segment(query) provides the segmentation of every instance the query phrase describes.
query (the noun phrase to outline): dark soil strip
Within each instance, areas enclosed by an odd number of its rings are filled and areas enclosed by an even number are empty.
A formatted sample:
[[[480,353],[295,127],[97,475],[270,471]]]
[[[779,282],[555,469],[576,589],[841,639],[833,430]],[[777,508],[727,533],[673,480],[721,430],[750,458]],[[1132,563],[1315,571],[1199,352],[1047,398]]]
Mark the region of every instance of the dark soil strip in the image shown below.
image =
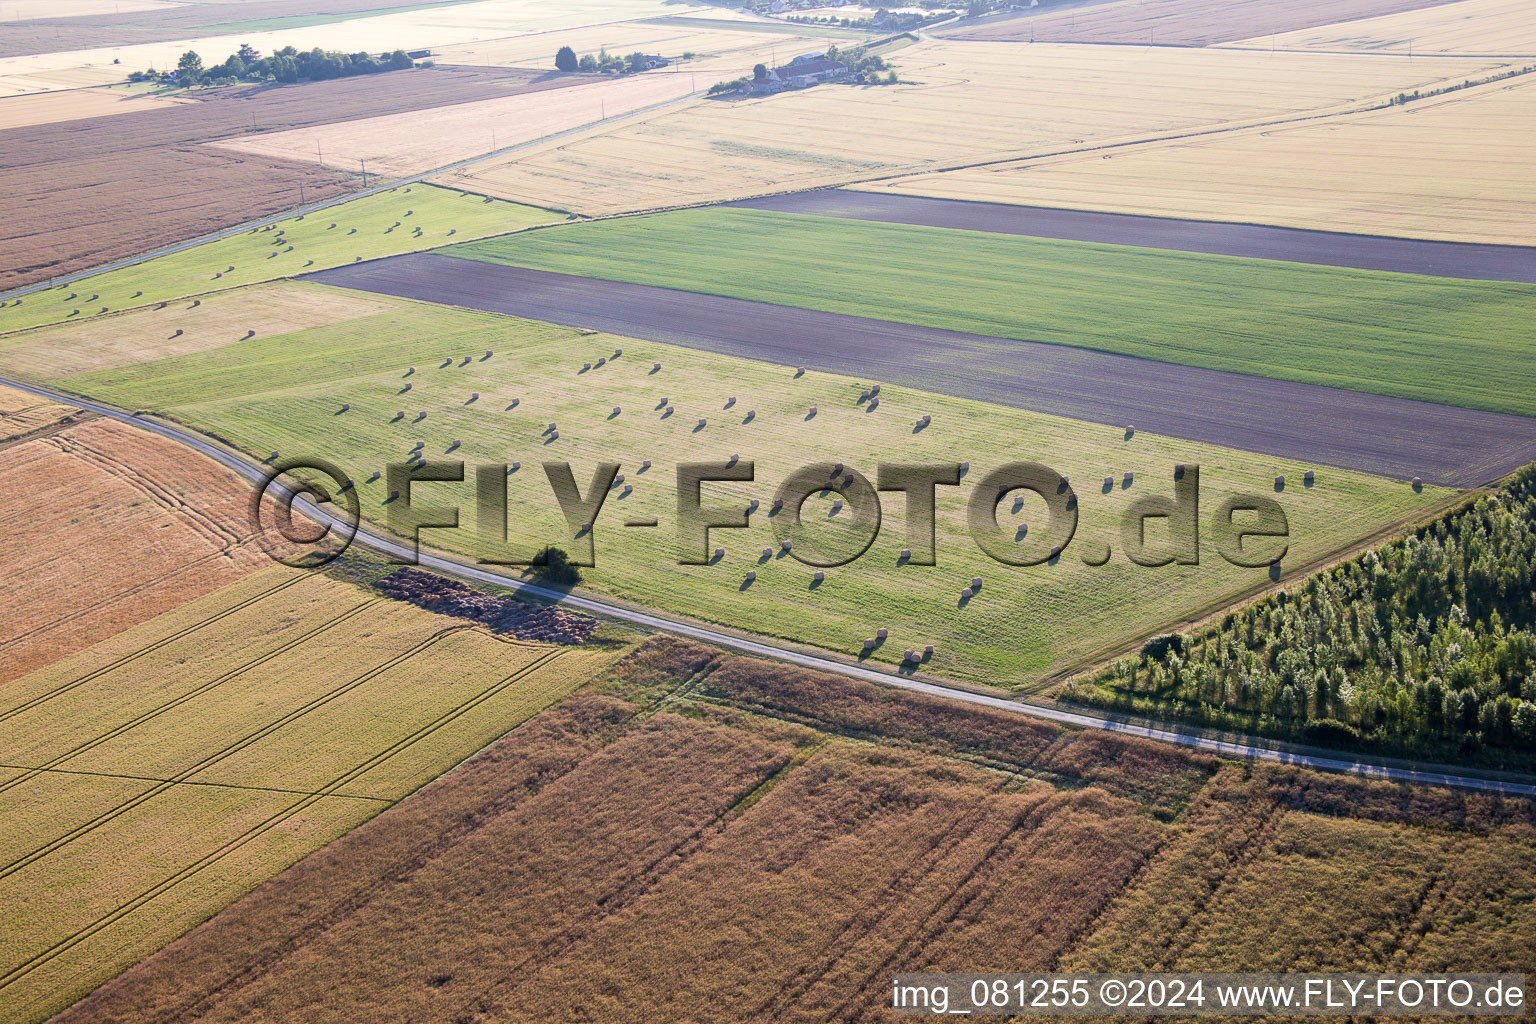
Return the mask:
[[[1464,279],[1536,283],[1536,247],[1445,242],[1327,232],[1267,226],[1023,206],[832,189],[787,194],[724,204],[780,212],[1162,249]]]
[[[1303,461],[1460,486],[1482,484],[1536,459],[1536,419],[1163,363],[1063,346],[1030,343],[654,287],[598,280],[422,253],[327,270],[308,277],[320,283],[505,314],[787,365],[797,365],[975,399]]]

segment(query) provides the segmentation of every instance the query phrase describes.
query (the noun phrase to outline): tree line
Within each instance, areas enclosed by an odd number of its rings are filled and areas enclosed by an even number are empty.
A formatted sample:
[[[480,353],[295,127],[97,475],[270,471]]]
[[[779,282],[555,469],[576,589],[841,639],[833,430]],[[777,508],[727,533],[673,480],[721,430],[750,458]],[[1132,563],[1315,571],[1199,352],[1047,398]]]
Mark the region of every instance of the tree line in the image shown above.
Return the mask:
[[[1188,635],[1162,637],[1090,679],[1070,685],[1061,697],[1078,703],[1297,741],[1407,757],[1465,759],[1511,767],[1536,767],[1536,465],[1515,473],[1498,492],[1438,519],[1414,534],[1310,577],[1294,592],[1284,591],[1225,617],[1218,627]]]
[[[318,47],[303,52],[291,46],[283,47],[267,57],[248,44],[243,44],[221,64],[206,67],[196,51],[189,50],[182,55],[175,69],[157,72],[153,69],[129,74],[129,81],[174,84],[184,87],[237,84],[243,82],[267,82],[292,83],[302,81],[324,80],[413,68],[417,64],[401,49],[375,55],[365,52],[350,54],[323,50]]]

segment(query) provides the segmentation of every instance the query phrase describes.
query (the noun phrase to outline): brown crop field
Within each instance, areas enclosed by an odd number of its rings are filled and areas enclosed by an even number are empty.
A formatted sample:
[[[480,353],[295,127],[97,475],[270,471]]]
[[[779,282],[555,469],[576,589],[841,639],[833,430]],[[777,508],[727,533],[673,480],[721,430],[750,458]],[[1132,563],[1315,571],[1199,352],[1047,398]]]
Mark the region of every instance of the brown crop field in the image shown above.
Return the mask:
[[[931,196],[1408,237],[1527,246],[1536,235],[1536,195],[1529,186],[1529,167],[1536,162],[1536,134],[1508,130],[1536,117],[1536,75],[1504,81],[1386,109],[1304,124],[1244,131],[1122,149],[1111,154],[1085,154],[910,178],[868,186]]]
[[[195,306],[181,302],[161,309],[147,305],[86,322],[71,322],[0,337],[0,357],[8,372],[39,380],[70,373],[112,368],[210,349],[245,340],[334,325],[381,313],[392,306],[392,302],[287,281],[219,291],[201,298]]]
[[[1527,912],[1533,811],[1529,803],[1217,763],[1182,751],[1112,736],[1083,737],[1009,715],[654,639],[597,682],[525,724],[443,779],[324,848],[64,1013],[59,1024],[127,1024],[168,1019],[305,1021],[339,1004],[366,1009],[371,1020],[563,1020],[579,1004],[587,1021],[679,1020],[682,1007],[709,1006],[718,1019],[886,1020],[891,973],[902,970],[1154,969],[1158,958],[1207,968],[1219,942],[1234,940],[1267,965],[1289,952],[1324,969],[1368,965],[1410,970],[1475,962],[1489,970],[1530,970],[1536,914]],[[1520,909],[1485,927],[1475,908],[1495,891]],[[1263,892],[1267,928],[1241,927],[1258,889]]]
[[[1275,3],[1270,0],[1123,0],[1034,16],[1006,17],[966,24],[940,33],[967,40],[1114,43],[1145,43],[1182,46],[1201,46],[1443,4],[1452,0],[1294,0],[1288,3]]]
[[[190,457],[175,443],[109,422],[90,422],[7,448],[0,474],[0,595],[8,612],[0,626],[0,684],[246,575],[268,561],[250,539],[248,486],[215,462]]]
[[[418,6],[423,0],[243,0],[239,2],[181,3],[158,0],[72,0],[65,6],[54,0],[8,0],[1,9],[6,19],[0,26],[0,57],[119,45],[126,40],[137,42],[185,39],[218,31],[226,23],[371,12],[392,8]]]
[[[215,912],[251,887],[405,796],[574,689],[622,654],[623,643],[561,648],[520,642],[319,574],[275,567],[215,591],[5,686],[0,697],[0,743],[7,775],[0,783],[0,810],[8,825],[0,843],[0,898],[8,909],[0,931],[0,1016],[9,1021],[40,1021]]]
[[[876,87],[833,86],[737,101],[698,101],[640,116],[624,123],[481,162],[446,177],[445,182],[525,202],[594,214],[718,200],[877,178],[969,163],[1079,150],[1101,145],[1346,109],[1449,78],[1480,77],[1501,64],[1487,60],[1414,61],[1365,55],[1279,54],[1260,61],[1243,51],[1080,46],[992,44],[924,42],[896,51],[888,58],[910,84]]]
[[[1526,0],[1460,0],[1456,2],[1241,41],[1231,45],[1264,49],[1309,49],[1407,53],[1419,55],[1466,54],[1536,55],[1536,21]]]
[[[312,202],[350,189],[357,163],[319,165],[313,148],[299,160],[277,160],[236,154],[205,143],[258,133],[561,87],[571,80],[511,70],[426,69],[281,87],[240,87],[196,93],[197,100],[133,112],[0,131],[0,151],[6,154],[0,173],[0,290],[111,261],[245,220],[298,206],[301,197]]]

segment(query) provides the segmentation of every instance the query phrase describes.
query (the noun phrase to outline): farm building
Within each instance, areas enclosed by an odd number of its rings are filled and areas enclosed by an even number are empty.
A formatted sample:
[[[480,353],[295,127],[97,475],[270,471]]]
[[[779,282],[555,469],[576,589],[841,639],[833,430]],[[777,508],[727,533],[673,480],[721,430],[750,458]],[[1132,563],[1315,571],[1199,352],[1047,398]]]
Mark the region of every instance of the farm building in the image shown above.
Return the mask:
[[[776,82],[787,88],[803,88],[830,81],[836,81],[847,74],[848,68],[843,63],[820,56],[799,57],[789,64],[782,67],[771,69],[768,80]]]

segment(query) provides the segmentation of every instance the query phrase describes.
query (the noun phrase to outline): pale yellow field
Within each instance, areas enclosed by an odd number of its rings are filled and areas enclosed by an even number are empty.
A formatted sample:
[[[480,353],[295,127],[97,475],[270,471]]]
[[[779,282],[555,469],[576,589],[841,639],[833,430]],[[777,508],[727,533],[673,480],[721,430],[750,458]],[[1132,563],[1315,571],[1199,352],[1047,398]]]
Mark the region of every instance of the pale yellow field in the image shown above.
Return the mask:
[[[785,60],[799,53],[823,48],[830,42],[842,43],[846,40],[815,35],[813,31],[786,24],[781,31],[731,28],[731,21],[717,20],[718,28],[703,28],[696,24],[661,21],[632,21],[508,37],[444,47],[433,56],[439,63],[543,68],[552,70],[554,56],[559,47],[569,44],[578,55],[598,53],[602,48],[622,57],[634,52],[677,58],[688,52],[696,57],[682,64],[679,70],[732,78],[748,72],[757,61]],[[700,81],[700,88],[706,88],[718,78]]]
[[[1102,153],[917,177],[863,186],[874,189],[962,199],[1052,206],[1450,240],[1529,245],[1536,236],[1536,198],[1531,169],[1536,163],[1536,134],[1524,129],[1536,119],[1536,75],[1509,83],[1480,87],[1383,111],[1272,130],[1254,130],[1117,151],[1108,159]]]
[[[169,0],[3,0],[0,4],[0,22],[5,22],[49,18],[72,17],[169,9],[173,9],[183,5]]]
[[[0,386],[0,444],[59,422],[77,410],[71,408],[14,388]]]
[[[197,50],[208,63],[218,63],[247,41],[265,54],[287,45],[304,49],[319,48],[347,52],[441,47],[520,34],[669,15],[692,14],[694,7],[660,0],[562,0],[557,4],[542,0],[482,0],[476,3],[438,7],[275,31],[217,35],[99,49],[86,49],[0,59],[0,95],[97,84],[124,79],[129,71],[152,66],[163,69],[174,66],[179,55],[189,48]],[[121,66],[111,65],[112,58],[121,58]]]
[[[84,89],[7,97],[0,104],[0,130],[82,119],[143,110],[153,107],[171,105],[173,101],[135,91],[102,89]]]
[[[1402,53],[1411,52],[1418,55],[1463,54],[1536,55],[1536,13],[1529,0],[1462,0],[1456,3],[1247,40],[1226,45],[1267,49],[1347,50]]]
[[[0,362],[11,372],[36,379],[134,364],[240,342],[252,331],[257,338],[341,323],[384,311],[394,300],[288,282],[227,290],[203,297],[195,308],[179,301],[160,309],[150,306],[84,322],[60,324],[0,339]]]
[[[322,144],[327,158],[349,166],[365,158],[371,173],[405,176],[512,145],[529,142],[620,114],[687,96],[694,88],[694,75],[658,70],[635,75],[599,79],[577,86],[262,135],[247,136],[235,142],[211,144],[217,148],[282,158],[301,159],[314,154],[317,141]],[[697,86],[708,87],[708,79]]]
[[[891,59],[911,85],[860,87],[831,85],[770,97],[729,101],[702,101],[476,165],[445,180],[501,196],[532,200],[581,213],[601,213],[713,200],[882,177],[927,168],[942,168],[1233,124],[1260,123],[1313,111],[1340,110],[1447,78],[1476,77],[1502,64],[1486,60],[1410,61],[1406,58],[1302,53],[1264,56],[1238,50],[928,42],[897,51]]]

